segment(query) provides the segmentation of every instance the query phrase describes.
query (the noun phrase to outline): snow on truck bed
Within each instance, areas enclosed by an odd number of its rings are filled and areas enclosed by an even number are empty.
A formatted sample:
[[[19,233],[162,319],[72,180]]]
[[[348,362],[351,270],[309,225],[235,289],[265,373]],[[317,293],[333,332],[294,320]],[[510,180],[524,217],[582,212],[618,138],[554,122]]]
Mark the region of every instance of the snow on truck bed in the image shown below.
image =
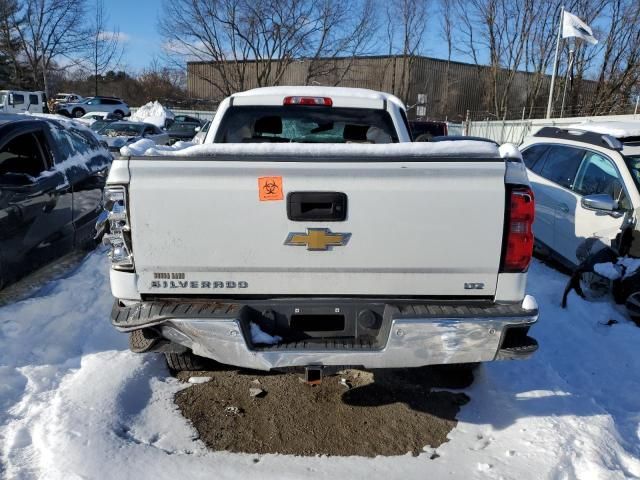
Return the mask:
[[[123,156],[158,156],[191,157],[225,155],[270,156],[290,157],[355,156],[380,158],[390,156],[400,156],[413,157],[424,156],[447,157],[488,158],[500,158],[502,154],[500,149],[494,144],[490,142],[466,140],[412,143],[378,144],[328,144],[294,143],[216,144],[193,145],[186,142],[180,145],[170,146],[157,146],[152,140],[143,139],[122,148],[119,153]]]
[[[260,479],[338,478],[359,479],[459,478],[464,479],[619,479],[640,477],[640,355],[640,330],[608,303],[588,303],[571,293],[567,311],[559,307],[567,277],[535,261],[530,269],[528,293],[536,296],[540,306],[540,321],[531,331],[541,344],[539,352],[529,361],[490,363],[479,368],[475,382],[466,391],[472,400],[460,410],[459,423],[448,436],[449,441],[437,448],[438,458],[430,459],[431,455],[365,458],[355,457],[296,457],[280,455],[254,455],[207,451],[173,403],[173,393],[186,386],[170,376],[160,355],[138,355],[128,352],[126,336],[115,332],[109,321],[112,300],[108,285],[108,262],[102,251],[90,254],[79,268],[66,277],[49,283],[28,299],[0,308],[0,477],[11,479],[127,478]],[[620,322],[606,327],[610,319]]]

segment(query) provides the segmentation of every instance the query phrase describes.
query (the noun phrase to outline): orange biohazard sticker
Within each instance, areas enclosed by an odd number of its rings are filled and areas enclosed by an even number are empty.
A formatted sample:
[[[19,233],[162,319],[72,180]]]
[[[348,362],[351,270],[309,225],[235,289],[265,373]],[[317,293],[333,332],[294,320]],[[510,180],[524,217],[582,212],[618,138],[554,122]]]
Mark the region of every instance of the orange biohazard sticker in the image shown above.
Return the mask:
[[[283,200],[283,184],[281,175],[274,177],[258,177],[259,200],[262,201]]]

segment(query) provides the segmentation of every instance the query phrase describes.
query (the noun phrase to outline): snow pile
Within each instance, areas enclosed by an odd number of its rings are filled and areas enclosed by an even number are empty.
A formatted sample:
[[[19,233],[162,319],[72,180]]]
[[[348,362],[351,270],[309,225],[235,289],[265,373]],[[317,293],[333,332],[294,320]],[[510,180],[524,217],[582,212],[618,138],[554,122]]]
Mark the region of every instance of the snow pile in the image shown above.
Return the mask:
[[[499,150],[501,158],[509,158],[518,159],[522,161],[523,159],[522,155],[518,148],[513,144],[509,143],[505,143],[499,147]]]
[[[96,138],[99,138],[95,132],[88,127],[85,123],[78,121],[78,119],[72,118],[57,114],[34,113],[30,112],[22,112],[18,114],[31,116],[41,118],[47,120],[55,120],[59,122],[66,128],[70,128],[72,127],[90,134]]]
[[[630,121],[597,121],[591,122],[589,121],[570,125],[565,128],[572,129],[581,130],[610,135],[617,138],[640,136],[640,121],[628,120]]]
[[[449,435],[449,441],[438,448],[424,447],[431,455],[368,458],[348,457],[295,457],[283,455],[251,455],[207,451],[190,424],[178,413],[172,396],[181,389],[190,387],[169,376],[161,354],[136,355],[128,352],[126,335],[117,333],[108,322],[112,301],[108,286],[108,261],[102,252],[92,253],[74,273],[48,284],[29,299],[0,308],[0,471],[3,478],[37,479],[101,478],[213,478],[229,479],[370,478],[445,478],[525,480],[532,479],[596,479],[611,480],[640,477],[640,357],[637,353],[640,331],[614,305],[585,302],[573,292],[567,310],[559,306],[567,277],[534,261],[529,272],[528,291],[540,305],[540,320],[530,333],[540,341],[540,349],[532,359],[522,362],[495,362],[479,367],[474,384],[466,391],[472,400],[459,413],[459,423]],[[620,323],[606,326],[612,318]]]
[[[250,325],[251,337],[252,343],[256,344],[260,344],[273,345],[278,343],[282,341],[282,337],[278,336],[273,336],[265,332],[255,323],[251,322]]]
[[[264,157],[269,156],[287,158],[296,157],[301,159],[328,156],[346,156],[374,158],[383,159],[389,157],[422,157],[427,156],[451,158],[501,158],[498,147],[494,143],[479,141],[466,140],[462,141],[449,141],[387,144],[328,144],[274,143],[243,144],[239,143],[186,145],[191,142],[178,142],[170,147],[160,147],[140,141],[127,146],[127,150],[121,150],[121,155],[168,156],[185,157],[229,155],[260,156]]]
[[[174,119],[174,114],[157,101],[153,101],[148,103],[137,109],[137,111],[130,116],[130,121],[135,122],[143,122],[152,124],[160,128],[165,127],[167,119]]]
[[[636,273],[640,268],[640,258],[624,257],[619,257],[615,264],[611,262],[598,263],[594,265],[594,272],[610,280],[617,280],[622,278],[626,278]]]
[[[623,276],[623,272],[621,267],[610,262],[595,264],[593,268],[595,273],[610,280],[618,280]]]
[[[195,143],[188,141],[180,141],[176,142],[172,145],[157,145],[153,140],[145,139],[141,139],[137,141],[125,146],[120,149],[120,154],[125,157],[132,156],[144,156],[148,152],[154,151],[173,152],[191,147],[195,145]]]

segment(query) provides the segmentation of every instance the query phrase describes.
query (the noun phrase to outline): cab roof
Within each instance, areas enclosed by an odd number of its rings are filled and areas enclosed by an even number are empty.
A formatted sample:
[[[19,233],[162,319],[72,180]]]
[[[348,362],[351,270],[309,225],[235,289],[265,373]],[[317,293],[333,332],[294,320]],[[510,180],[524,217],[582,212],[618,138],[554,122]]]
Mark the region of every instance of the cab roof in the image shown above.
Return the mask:
[[[291,96],[300,96],[329,97],[333,99],[335,106],[347,106],[351,100],[356,104],[360,105],[369,101],[373,104],[379,104],[387,101],[395,104],[404,110],[404,105],[400,99],[393,95],[368,89],[341,87],[315,86],[277,86],[275,87],[263,87],[233,94],[232,98],[241,98],[245,99],[252,98],[258,100],[259,96],[261,101],[256,103],[272,104],[273,103],[282,104],[282,100],[286,97]],[[335,99],[341,100],[336,104]]]

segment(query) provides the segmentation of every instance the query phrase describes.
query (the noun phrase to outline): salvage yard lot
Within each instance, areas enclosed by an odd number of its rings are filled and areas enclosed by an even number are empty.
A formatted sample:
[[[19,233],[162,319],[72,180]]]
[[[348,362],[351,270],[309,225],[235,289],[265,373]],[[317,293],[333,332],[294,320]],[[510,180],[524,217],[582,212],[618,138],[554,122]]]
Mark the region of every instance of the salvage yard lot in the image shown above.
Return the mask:
[[[419,370],[399,381],[397,396],[369,402],[359,389],[372,387],[351,374],[352,390],[339,386],[339,376],[321,387],[288,384],[291,377],[227,371],[210,374],[228,396],[224,398],[208,384],[191,384],[170,376],[160,355],[134,355],[127,350],[127,336],[117,333],[108,323],[112,300],[108,286],[108,264],[103,252],[95,252],[27,295],[0,308],[0,478],[79,478],[303,478],[581,478],[611,479],[640,477],[640,355],[640,330],[607,302],[589,303],[572,294],[566,312],[559,305],[567,277],[535,261],[529,275],[528,290],[540,303],[540,320],[531,333],[540,341],[540,350],[530,361],[500,362],[480,366],[470,387],[444,394],[450,404],[467,395],[470,399],[457,414],[458,423],[444,418],[451,409],[432,406],[446,388],[425,380]],[[307,403],[298,404],[322,422],[341,432],[335,436],[348,441],[345,430],[360,439],[370,431],[373,439],[398,434],[397,424],[429,415],[449,433],[438,431],[445,443],[425,447],[420,455],[386,456],[366,457],[367,451],[359,451],[359,456],[315,456],[311,449],[302,456],[265,453],[257,445],[253,454],[209,450],[226,428],[227,450],[244,451],[253,445],[238,445],[229,434],[235,428],[247,428],[247,422],[236,422],[225,415],[227,406],[240,406],[250,419],[252,405],[268,414],[281,417],[275,422],[284,437],[312,427],[282,420],[291,411],[266,407],[280,398],[291,406],[318,396],[315,392],[298,394],[302,387],[325,393],[315,409]],[[372,420],[366,426],[337,423],[321,409],[347,408],[358,418]],[[264,398],[250,399],[247,390],[257,379],[267,392]],[[195,428],[181,415],[180,408],[198,425],[198,417],[209,417],[199,439]],[[394,414],[384,419],[376,409],[391,407]],[[330,443],[331,431],[319,429]],[[413,387],[415,401],[405,392]],[[238,429],[238,439],[248,433]],[[185,396],[185,387],[195,393]],[[350,445],[344,453],[355,453]]]

